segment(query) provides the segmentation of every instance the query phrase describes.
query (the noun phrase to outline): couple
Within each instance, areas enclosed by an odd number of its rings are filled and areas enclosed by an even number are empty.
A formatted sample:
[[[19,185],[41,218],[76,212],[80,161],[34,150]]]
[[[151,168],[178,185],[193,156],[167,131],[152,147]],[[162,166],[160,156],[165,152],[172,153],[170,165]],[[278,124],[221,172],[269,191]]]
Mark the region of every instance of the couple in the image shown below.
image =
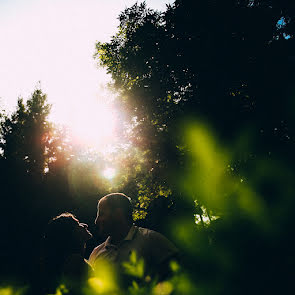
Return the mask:
[[[106,238],[105,242],[93,249],[88,261],[83,258],[86,243],[92,236],[88,230],[86,224],[80,223],[76,217],[69,213],[64,213],[56,217],[50,221],[45,237],[45,244],[47,248],[44,262],[48,269],[50,277],[55,279],[51,287],[55,286],[62,275],[65,281],[77,289],[86,281],[89,276],[94,275],[95,271],[101,267],[103,260],[112,264],[120,271],[124,262],[129,262],[131,253],[135,251],[137,259],[144,259],[144,265],[145,275],[157,275],[160,279],[165,277],[169,271],[169,263],[171,259],[176,258],[178,252],[174,245],[161,234],[151,230],[133,225],[132,212],[132,206],[129,197],[121,193],[113,193],[105,196],[99,200],[95,222],[99,233],[102,238]]]

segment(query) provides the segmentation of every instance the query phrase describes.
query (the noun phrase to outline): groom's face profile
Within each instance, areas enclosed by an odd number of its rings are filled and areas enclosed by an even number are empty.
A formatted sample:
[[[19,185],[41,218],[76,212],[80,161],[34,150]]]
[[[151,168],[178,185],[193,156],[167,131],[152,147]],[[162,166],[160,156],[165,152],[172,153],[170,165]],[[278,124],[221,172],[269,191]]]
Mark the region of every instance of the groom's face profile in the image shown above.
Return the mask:
[[[96,220],[95,218],[95,223],[98,227],[99,234],[103,237],[110,235],[112,235],[111,234],[113,230],[115,222],[116,224],[116,219],[106,199],[102,199],[98,204],[97,213]]]

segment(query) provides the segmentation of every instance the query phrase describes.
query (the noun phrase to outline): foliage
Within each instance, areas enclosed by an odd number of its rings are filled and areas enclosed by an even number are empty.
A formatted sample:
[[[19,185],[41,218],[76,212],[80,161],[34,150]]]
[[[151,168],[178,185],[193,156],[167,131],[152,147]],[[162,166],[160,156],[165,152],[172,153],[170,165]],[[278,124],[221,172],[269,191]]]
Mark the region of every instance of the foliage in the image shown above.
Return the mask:
[[[34,175],[43,175],[46,162],[46,146],[48,143],[49,138],[48,134],[50,127],[49,123],[47,121],[47,117],[50,111],[50,106],[46,102],[46,95],[43,94],[41,90],[37,89],[33,93],[31,98],[24,104],[21,98],[18,101],[17,110],[9,117],[7,116],[1,125],[1,132],[2,142],[1,147],[3,151],[3,158],[8,161],[14,166],[15,165],[17,171]]]
[[[147,176],[140,179],[140,186],[145,188],[142,199],[138,206],[146,207],[144,199],[151,198],[151,190],[155,195],[152,199],[157,198],[160,185],[167,192],[173,191],[171,197],[178,200],[179,191],[174,186],[174,176],[168,172],[183,168],[183,157],[186,152],[186,147],[180,145],[183,140],[183,133],[181,129],[187,117],[198,118],[212,127],[221,141],[230,144],[235,143],[237,134],[241,134],[240,140],[245,144],[247,137],[252,149],[236,157],[231,164],[238,169],[246,169],[251,157],[271,155],[283,161],[293,160],[294,124],[290,110],[294,72],[290,65],[291,51],[294,46],[293,34],[291,30],[293,19],[291,13],[294,6],[275,1],[226,1],[215,3],[199,1],[176,1],[163,13],[148,9],[145,3],[135,4],[120,14],[118,32],[109,43],[97,43],[95,56],[101,66],[105,67],[114,80],[112,86],[121,92],[121,103],[129,112],[132,132],[127,135],[130,141],[142,150],[146,160],[144,164]]]
[[[135,4],[121,13],[118,32],[108,43],[97,43],[95,56],[99,64],[107,69],[113,79],[111,86],[120,91],[121,103],[130,114],[128,139],[142,151],[145,160],[141,163],[143,174],[137,174],[138,199],[136,217],[144,219],[143,224],[156,225],[158,229],[169,231],[185,254],[190,275],[197,285],[199,294],[256,293],[290,288],[290,280],[284,285],[284,275],[273,271],[269,258],[281,252],[290,253],[290,248],[280,245],[279,240],[286,241],[285,224],[294,224],[287,206],[293,203],[292,178],[294,174],[294,120],[293,116],[294,74],[293,50],[294,46],[294,5],[284,1],[177,1],[162,13],[148,9],[145,3]],[[281,261],[274,257],[276,268],[290,270],[286,254]],[[161,190],[168,199],[165,213],[160,214]],[[272,284],[264,285],[268,277],[276,277]],[[151,224],[149,217],[155,213],[159,216]]]

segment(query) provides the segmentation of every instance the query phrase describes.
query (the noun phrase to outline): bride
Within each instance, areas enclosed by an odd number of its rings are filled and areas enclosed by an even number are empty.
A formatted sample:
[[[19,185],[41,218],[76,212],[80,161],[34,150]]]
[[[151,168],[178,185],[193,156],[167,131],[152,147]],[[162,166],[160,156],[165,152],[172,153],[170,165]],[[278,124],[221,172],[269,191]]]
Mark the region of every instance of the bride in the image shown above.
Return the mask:
[[[88,277],[92,275],[92,268],[84,258],[84,254],[86,243],[93,236],[88,230],[87,224],[81,223],[72,213],[63,213],[58,216],[54,217],[48,224],[43,241],[43,251],[40,263],[40,271],[39,290],[43,294],[54,294],[58,288],[65,288],[69,294],[79,294],[84,285],[85,287]]]

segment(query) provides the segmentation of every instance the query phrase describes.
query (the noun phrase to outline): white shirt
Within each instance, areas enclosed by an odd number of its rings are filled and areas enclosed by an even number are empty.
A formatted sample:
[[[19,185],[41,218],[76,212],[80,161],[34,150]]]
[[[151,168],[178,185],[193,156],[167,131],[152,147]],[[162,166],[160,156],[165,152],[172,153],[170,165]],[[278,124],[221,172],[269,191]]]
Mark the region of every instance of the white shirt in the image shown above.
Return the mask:
[[[107,238],[105,242],[96,247],[92,252],[89,258],[89,262],[94,268],[99,267],[99,260],[104,259],[115,264],[120,265],[124,262],[129,261],[132,250],[136,252],[137,259],[144,258],[145,269],[149,272],[157,270],[161,265],[175,256],[178,252],[177,248],[165,237],[161,234],[152,230],[135,226],[133,224],[124,240],[117,245],[112,245],[110,237]]]

